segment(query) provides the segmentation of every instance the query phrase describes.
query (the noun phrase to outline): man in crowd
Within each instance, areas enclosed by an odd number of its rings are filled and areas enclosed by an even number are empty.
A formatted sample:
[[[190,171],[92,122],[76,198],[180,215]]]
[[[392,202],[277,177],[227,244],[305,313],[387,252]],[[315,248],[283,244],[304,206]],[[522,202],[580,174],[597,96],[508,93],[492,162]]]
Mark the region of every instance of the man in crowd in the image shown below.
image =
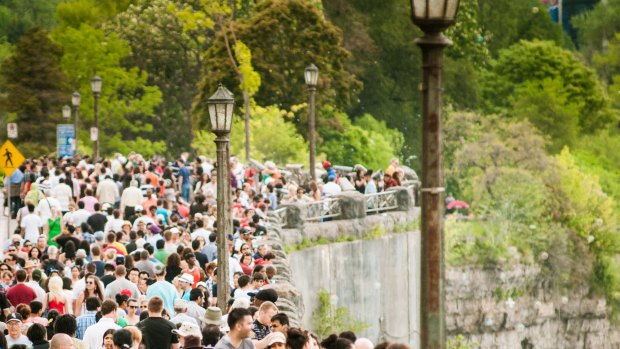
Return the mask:
[[[249,310],[244,308],[236,308],[229,313],[227,319],[227,323],[231,331],[226,335],[215,345],[214,349],[229,349],[233,348],[238,349],[254,349],[255,347],[250,337],[252,334],[253,326],[253,322],[251,314]]]
[[[122,328],[116,324],[117,318],[117,304],[111,300],[105,300],[101,306],[101,319],[95,324],[87,328],[84,335],[84,341],[88,349],[98,349],[102,348],[103,340],[103,335],[108,329],[112,329],[116,330]]]
[[[148,318],[139,322],[137,326],[142,332],[143,338],[143,342],[148,349],[178,349],[178,344],[179,340],[176,334],[171,331],[176,330],[176,326],[171,322],[162,317],[164,306],[162,298],[154,296],[149,299],[148,306]]]
[[[105,289],[105,295],[106,297],[114,299],[122,290],[126,289],[130,290],[134,298],[139,298],[140,293],[136,285],[131,282],[125,278],[126,274],[126,269],[122,264],[116,267],[115,274],[116,280],[107,285]]]
[[[8,334],[6,338],[8,348],[10,348],[14,345],[20,344],[29,347],[32,345],[31,341],[24,335],[22,334],[23,320],[22,316],[18,313],[11,313],[7,318],[6,322],[8,330]]]

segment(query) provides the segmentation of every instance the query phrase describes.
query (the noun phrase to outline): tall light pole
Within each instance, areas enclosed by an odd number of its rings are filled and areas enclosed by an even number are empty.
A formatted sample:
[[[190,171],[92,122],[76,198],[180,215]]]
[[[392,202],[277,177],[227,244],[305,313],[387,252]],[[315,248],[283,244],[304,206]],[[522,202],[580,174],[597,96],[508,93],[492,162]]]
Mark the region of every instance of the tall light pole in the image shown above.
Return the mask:
[[[72,95],[72,103],[74,110],[75,115],[74,122],[74,159],[77,155],[78,151],[78,129],[79,111],[79,107],[81,103],[81,97],[80,93],[76,91]]]
[[[102,86],[102,78],[96,75],[91,79],[91,88],[94,98],[94,125],[96,132],[97,137],[94,141],[94,154],[95,160],[99,159],[99,110],[98,106],[99,98],[101,92]]]
[[[412,21],[424,32],[424,36],[416,40],[417,45],[421,47],[423,55],[423,120],[422,153],[422,191],[421,278],[421,349],[446,349],[445,336],[443,229],[443,194],[445,190],[443,186],[442,159],[442,126],[441,122],[442,100],[442,69],[444,48],[450,45],[451,41],[442,35],[443,31],[455,22],[460,0],[411,0]]]
[[[228,242],[227,236],[232,228],[230,184],[228,144],[229,146],[229,136],[231,128],[234,104],[234,97],[232,93],[220,84],[217,90],[208,100],[208,108],[210,119],[212,132],[217,136],[215,140],[217,151],[217,262],[217,273],[218,277],[217,288],[217,293],[218,305],[223,312],[226,311],[229,292],[229,265]]]
[[[315,161],[315,148],[316,144],[315,135],[315,96],[319,70],[314,64],[312,64],[306,68],[304,76],[309,93],[309,119],[308,132],[310,153],[309,158],[310,175],[312,180],[316,180]]]

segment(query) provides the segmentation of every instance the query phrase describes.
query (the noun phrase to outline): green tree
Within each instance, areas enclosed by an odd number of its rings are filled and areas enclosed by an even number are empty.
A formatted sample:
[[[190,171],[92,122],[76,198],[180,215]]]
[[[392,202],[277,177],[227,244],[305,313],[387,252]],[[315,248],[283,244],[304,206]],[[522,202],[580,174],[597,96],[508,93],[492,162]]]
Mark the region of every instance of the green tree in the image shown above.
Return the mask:
[[[100,147],[103,155],[122,149],[127,149],[126,141],[133,140],[140,136],[144,138],[143,145],[147,143],[153,128],[151,120],[155,108],[161,103],[162,96],[158,87],[147,85],[147,73],[134,67],[129,69],[122,67],[121,60],[127,57],[131,51],[129,45],[115,34],[105,35],[102,30],[83,24],[78,29],[69,27],[58,33],[56,39],[65,48],[61,63],[70,80],[70,84],[81,92],[82,104],[80,116],[82,126],[93,125],[93,98],[90,86],[90,79],[96,74],[102,78],[103,86],[99,104],[100,112]],[[81,144],[90,144],[86,127],[80,127]]]
[[[572,23],[577,28],[579,47],[586,57],[591,58],[594,53],[603,51],[605,43],[613,38],[616,33],[620,32],[620,0],[599,1],[592,10],[581,13],[572,19]]]
[[[162,92],[163,100],[151,120],[153,127],[152,138],[163,140],[167,145],[169,154],[177,154],[189,148],[193,135],[191,113],[192,103],[197,93],[196,86],[203,71],[202,52],[207,48],[208,41],[198,40],[197,36],[184,31],[182,23],[173,10],[176,2],[169,0],[142,0],[131,6],[106,24],[105,28],[108,33],[117,33],[120,38],[128,42],[131,48],[131,53],[121,61],[125,67],[137,67],[141,70],[148,72],[148,84],[157,86]]]
[[[318,151],[324,153],[332,163],[350,166],[361,164],[368,168],[375,169],[385,168],[390,159],[399,154],[404,142],[402,134],[397,130],[389,129],[383,121],[378,121],[368,113],[352,123],[345,113],[337,111],[330,106],[325,106],[321,112],[327,116],[319,125],[318,132],[322,140],[316,143]]]
[[[283,1],[267,0],[256,5],[253,16],[247,20],[239,20],[235,25],[237,38],[249,47],[252,53],[252,63],[262,82],[255,96],[257,103],[261,105],[277,105],[284,109],[289,109],[293,106],[307,99],[304,77],[304,71],[307,65],[314,63],[321,70],[320,74],[317,99],[323,104],[334,103],[338,106],[346,107],[355,103],[357,94],[361,88],[361,84],[345,69],[344,64],[349,57],[349,52],[342,47],[342,35],[338,28],[328,22],[316,7],[303,0],[289,0]],[[216,88],[218,81],[227,86],[237,86],[236,78],[233,70],[225,68],[231,66],[225,48],[223,35],[218,35],[215,45],[205,53],[208,72],[202,84],[196,112],[204,115],[206,101]],[[305,124],[296,119],[296,125],[304,136],[306,128]],[[235,93],[238,97],[243,94]]]
[[[78,28],[83,24],[94,26],[102,23],[127,9],[136,0],[68,0],[59,3],[56,9],[56,16],[61,27],[67,27]]]
[[[526,82],[517,89],[512,99],[511,115],[519,119],[527,119],[544,134],[550,136],[550,141],[548,149],[553,152],[559,152],[565,145],[572,146],[580,134],[579,115],[582,106],[571,100],[564,88],[562,81],[556,80],[546,79],[541,81],[535,81]]]
[[[572,46],[568,38],[563,33],[561,27],[553,23],[546,9],[540,1],[532,0],[515,1],[511,0],[477,0],[478,6],[478,20],[482,29],[481,35],[493,56],[498,55],[501,50],[511,46],[522,40],[544,40],[551,41],[560,46],[567,47]]]
[[[55,6],[61,1],[57,0],[0,0],[0,39],[4,37],[9,43],[14,44],[29,30],[37,27],[49,30],[57,23],[54,14]]]
[[[308,145],[296,131],[294,126],[290,121],[294,116],[294,111],[289,112],[280,109],[276,106],[263,107],[253,106],[251,112],[253,116],[250,122],[250,127],[253,138],[251,145],[251,151],[254,158],[260,161],[273,161],[278,164],[295,163],[307,164],[307,153]],[[199,130],[192,145],[197,153],[215,157],[215,146],[214,142],[215,136],[209,131]],[[231,132],[231,154],[242,154],[244,149],[244,120],[240,117],[234,117]]]
[[[359,94],[359,101],[353,108],[345,109],[354,118],[368,113],[387,123],[388,127],[400,130],[407,140],[402,150],[402,154],[406,158],[410,155],[421,155],[421,98],[417,88],[421,80],[421,71],[420,67],[421,51],[412,41],[422,33],[411,23],[410,10],[401,0],[370,1],[358,0],[339,0],[337,1],[324,1],[324,11],[327,17],[343,31],[343,46],[352,52],[352,58],[346,61],[345,67],[362,81],[363,87]],[[446,94],[450,95],[453,90],[446,85]]]
[[[14,53],[4,61],[0,67],[0,103],[7,112],[11,113],[10,120],[17,123],[19,128],[19,141],[18,145],[23,154],[29,157],[45,155],[54,151],[56,142],[55,133],[56,124],[62,122],[61,107],[68,102],[67,78],[60,68],[61,48],[50,40],[47,32],[39,29],[31,29],[16,44]]]
[[[555,80],[564,87],[562,92],[571,103],[576,106],[582,106],[578,109],[580,132],[591,133],[604,127],[614,120],[615,116],[609,107],[609,102],[599,81],[594,71],[583,64],[573,53],[547,41],[522,41],[502,51],[485,80],[484,85],[484,96],[491,110],[498,111],[505,111],[510,105],[511,98],[519,88],[529,83],[539,84],[548,79]]]

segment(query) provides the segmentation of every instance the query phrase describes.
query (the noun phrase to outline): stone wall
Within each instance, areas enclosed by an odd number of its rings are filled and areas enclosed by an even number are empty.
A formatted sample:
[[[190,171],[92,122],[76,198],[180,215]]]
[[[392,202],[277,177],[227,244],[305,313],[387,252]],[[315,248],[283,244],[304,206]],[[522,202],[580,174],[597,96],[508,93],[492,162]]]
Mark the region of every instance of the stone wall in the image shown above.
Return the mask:
[[[510,270],[481,270],[473,267],[449,268],[446,273],[446,329],[450,335],[463,334],[469,343],[477,343],[479,348],[515,349],[528,348],[544,349],[569,348],[588,348],[597,349],[620,348],[620,327],[609,320],[605,300],[601,298],[590,298],[585,295],[570,294],[555,296],[546,290],[541,280],[540,271],[537,267],[518,265]]]

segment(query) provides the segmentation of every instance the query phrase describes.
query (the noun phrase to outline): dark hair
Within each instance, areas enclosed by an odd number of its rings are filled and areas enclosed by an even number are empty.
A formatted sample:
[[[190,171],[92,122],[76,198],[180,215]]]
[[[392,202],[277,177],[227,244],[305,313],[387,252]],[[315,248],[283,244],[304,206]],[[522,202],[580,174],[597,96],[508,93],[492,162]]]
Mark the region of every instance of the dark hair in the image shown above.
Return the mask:
[[[210,325],[207,325],[203,328],[202,333],[203,338],[202,340],[202,344],[206,346],[215,346],[217,343],[221,338],[222,334],[220,330],[218,325],[208,324]]]
[[[156,241],[156,248],[159,249],[163,249],[165,245],[165,240],[161,239]]]
[[[30,341],[34,343],[40,342],[41,341],[45,341],[46,337],[46,328],[40,324],[38,323],[34,323],[28,328],[27,332],[27,336]]]
[[[35,313],[35,314],[42,310],[43,307],[42,302],[38,301],[31,301],[30,304],[31,313]]]
[[[101,300],[97,297],[88,297],[86,300],[86,307],[87,311],[96,311],[101,305]]]
[[[357,339],[357,338],[354,332],[350,331],[344,331],[339,334],[339,338],[344,338],[350,340],[354,344]]]
[[[115,331],[113,337],[113,341],[114,345],[119,347],[123,349],[128,349],[132,347],[133,341],[132,335],[130,331],[124,329],[120,329]]]
[[[108,299],[104,301],[101,306],[101,314],[103,315],[107,315],[111,313],[117,309],[117,304],[113,301],[109,299]]]
[[[192,241],[192,249],[194,249],[194,250],[198,249],[200,245],[200,241],[196,239]]]
[[[47,317],[48,319],[48,325],[46,326],[47,332],[47,336],[48,340],[52,340],[51,339],[55,333],[54,329],[54,325],[57,318],[60,315],[58,311],[54,309],[48,311]]]
[[[32,255],[32,251],[36,249],[38,252],[38,257],[35,257],[40,260],[43,254],[39,248],[35,246],[34,246],[29,250],[28,255],[29,258],[33,258]]]
[[[288,316],[284,313],[278,313],[271,318],[272,323],[274,321],[278,321],[281,325],[285,326],[286,325],[290,325]]]
[[[230,329],[232,330],[238,322],[242,321],[245,316],[251,316],[251,314],[249,310],[244,308],[234,308],[229,314],[227,319],[227,323]]]
[[[237,282],[238,282],[239,287],[242,288],[246,286],[250,281],[250,277],[247,275],[243,275],[239,277]]]
[[[76,247],[74,242],[70,240],[65,243],[63,250],[65,254],[65,258],[68,259],[74,259],[76,255]]]
[[[16,280],[19,282],[23,282],[26,280],[27,274],[25,270],[19,269],[21,270],[17,270],[15,273]]]
[[[65,314],[57,317],[54,326],[54,330],[55,334],[59,333],[63,333],[68,335],[72,337],[74,336],[77,330],[77,323],[74,315],[69,314]]]
[[[203,289],[195,288],[190,291],[190,296],[189,294],[190,301],[194,301],[201,297],[204,297]]]
[[[114,335],[114,334],[116,330],[114,329],[109,329],[105,331],[101,339],[102,343],[103,344],[105,337],[110,334]],[[103,348],[103,345],[102,346]]]
[[[320,344],[322,348],[329,349],[350,349],[353,344],[353,342],[346,338],[339,338],[336,334],[332,334],[321,342]],[[290,328],[288,333],[290,337]]]
[[[291,349],[302,349],[308,340],[308,336],[302,330],[298,328],[290,328],[287,332],[287,340],[286,345]],[[333,349],[329,348],[325,347],[327,349]],[[323,343],[320,344],[323,345]]]
[[[167,258],[166,263],[167,267],[176,267],[180,266],[181,260],[179,254],[175,253],[171,253]]]
[[[217,234],[215,233],[211,233],[209,236],[209,241],[211,242],[215,242],[217,238]]]
[[[116,303],[120,306],[123,302],[127,302],[129,298],[129,296],[125,294],[119,294],[121,293],[117,294],[116,293],[115,300],[116,298]]]

